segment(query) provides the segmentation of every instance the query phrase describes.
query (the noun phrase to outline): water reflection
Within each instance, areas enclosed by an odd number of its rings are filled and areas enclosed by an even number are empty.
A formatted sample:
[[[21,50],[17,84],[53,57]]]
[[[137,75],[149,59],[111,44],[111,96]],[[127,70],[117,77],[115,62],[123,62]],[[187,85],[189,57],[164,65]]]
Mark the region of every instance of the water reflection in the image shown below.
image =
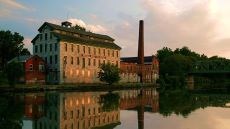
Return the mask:
[[[22,120],[23,118],[23,114],[24,104],[20,100],[19,96],[17,96],[14,94],[10,95],[1,95],[0,100],[0,129],[21,129],[23,124]]]
[[[133,116],[125,116],[129,119],[124,120],[120,118],[129,111],[135,112],[136,122],[137,129],[144,129],[148,125],[152,123],[149,120],[149,116],[158,116],[155,114],[160,114],[163,116],[170,116],[177,117],[174,115],[183,116],[185,120],[191,113],[198,109],[208,107],[229,107],[230,95],[206,94],[191,94],[187,92],[172,92],[160,94],[155,89],[149,88],[151,89],[125,90],[109,92],[55,92],[37,93],[15,94],[0,95],[0,129],[19,129],[23,127],[23,129],[96,129],[109,129],[127,127],[123,125],[125,122],[134,118]],[[30,127],[26,124],[30,120]],[[148,119],[147,120],[145,115],[147,115]],[[159,117],[155,119],[160,119]]]

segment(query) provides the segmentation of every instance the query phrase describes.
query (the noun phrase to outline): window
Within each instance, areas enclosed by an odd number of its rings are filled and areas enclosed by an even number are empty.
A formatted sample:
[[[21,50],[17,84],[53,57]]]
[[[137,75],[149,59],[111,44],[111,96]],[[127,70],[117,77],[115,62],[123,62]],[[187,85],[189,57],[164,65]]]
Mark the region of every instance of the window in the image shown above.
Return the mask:
[[[52,64],[52,56],[51,57],[50,55],[49,60],[50,58],[49,63]]]
[[[44,70],[44,65],[43,64],[39,64],[39,71],[43,72]]]
[[[94,55],[96,55],[96,48],[94,48]]]
[[[118,51],[117,50],[116,52],[117,58],[119,55]]]
[[[99,56],[101,52],[100,51],[100,47],[98,50]]]
[[[40,34],[40,42],[42,39],[42,34]]]
[[[39,52],[38,51],[38,46],[36,44],[35,49],[35,53]]]
[[[93,65],[96,66],[96,59],[93,60]]]
[[[47,52],[47,44],[45,44],[45,52]]]
[[[88,49],[88,54],[91,54],[91,50],[89,46]]]
[[[105,49],[103,49],[103,54],[105,57]]]
[[[73,111],[71,111],[71,118],[73,118]]]
[[[78,56],[77,58],[77,65],[81,64],[80,63],[80,60]]]
[[[29,70],[32,71],[33,71],[33,64],[30,64],[29,66]]]
[[[64,64],[67,64],[67,56],[64,56],[63,60]]]
[[[73,64],[73,57],[71,57],[71,64]]]
[[[88,115],[91,115],[91,111],[92,110],[88,109]]]
[[[85,53],[85,46],[83,46],[83,53]]]
[[[108,50],[108,56],[110,56],[110,50]]]
[[[91,60],[92,59],[88,58],[88,66],[92,65],[91,64]]]
[[[85,58],[82,58],[82,68],[85,68]]]
[[[52,39],[52,34],[50,32],[50,39]]]
[[[56,54],[55,56],[55,64],[57,64],[58,60],[58,56]]]
[[[65,42],[65,51],[67,51],[67,44]]]
[[[105,60],[103,60],[103,64],[105,64]]]
[[[55,51],[57,51],[57,43],[55,43]]]
[[[42,44],[40,44],[40,53],[42,53]]]
[[[114,57],[114,49],[112,52],[112,57]]]
[[[98,66],[100,66],[101,62],[99,58],[98,62]]]
[[[47,40],[47,33],[45,33],[45,40]]]
[[[94,107],[93,114],[95,114],[96,110],[95,112],[96,109]]]
[[[78,110],[77,110],[77,117],[78,119],[80,115],[80,111]]]
[[[45,57],[45,61],[47,64],[47,57]]]
[[[66,113],[65,111],[63,116],[65,121],[67,118],[67,112]]]
[[[74,51],[74,47],[72,43],[71,45],[71,49],[72,53]]]
[[[80,53],[80,48],[78,44],[77,47],[77,53]]]
[[[50,44],[50,51],[52,51],[52,44]]]

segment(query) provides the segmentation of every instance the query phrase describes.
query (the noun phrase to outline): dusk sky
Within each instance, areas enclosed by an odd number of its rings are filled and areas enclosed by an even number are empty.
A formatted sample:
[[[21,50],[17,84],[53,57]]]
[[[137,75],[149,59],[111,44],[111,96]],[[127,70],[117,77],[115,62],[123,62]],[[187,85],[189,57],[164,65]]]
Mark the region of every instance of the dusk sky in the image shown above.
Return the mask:
[[[230,0],[145,0],[66,0],[0,0],[0,30],[10,30],[14,32],[19,32],[25,39],[24,43],[30,51],[32,47],[31,40],[35,37],[38,32],[37,29],[46,21],[57,24],[67,20],[74,24],[78,24],[95,33],[106,34],[114,38],[117,44],[122,47],[122,56],[137,56],[138,27],[139,20],[143,19],[145,23],[145,55],[149,55],[156,54],[157,50],[165,46],[174,49],[180,47],[187,46],[191,49],[201,54],[203,53],[209,56],[217,55],[223,57],[230,58]]]

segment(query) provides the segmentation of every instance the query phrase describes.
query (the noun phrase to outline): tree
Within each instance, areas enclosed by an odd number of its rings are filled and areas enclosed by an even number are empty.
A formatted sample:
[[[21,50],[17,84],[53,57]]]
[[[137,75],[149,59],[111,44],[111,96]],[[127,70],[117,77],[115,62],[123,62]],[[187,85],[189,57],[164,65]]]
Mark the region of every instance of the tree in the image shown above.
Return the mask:
[[[174,75],[175,77],[175,75],[179,76],[185,74],[191,70],[192,66],[192,61],[188,58],[185,56],[177,54],[173,55],[167,58],[162,62],[161,69],[160,68],[162,75],[166,74],[170,75]]]
[[[16,56],[22,55],[29,54],[29,51],[25,48],[23,48],[24,46],[23,42],[24,38],[23,36],[22,36],[18,33],[17,32],[11,33],[11,31],[5,31],[1,30],[0,33],[0,70],[5,68],[7,61],[8,61]]]
[[[109,63],[105,64],[101,64],[100,69],[101,69],[99,73],[98,72],[98,77],[100,80],[101,81],[105,82],[111,85],[112,84],[119,81],[120,79],[119,73],[120,71],[118,67],[113,64]]]
[[[27,48],[23,48],[20,53],[20,55],[31,55],[31,54]]]
[[[9,85],[14,87],[18,79],[22,76],[24,72],[23,69],[23,65],[21,63],[17,62],[12,62],[8,64],[7,65],[7,69],[6,69],[8,81]]]
[[[85,28],[80,26],[76,24],[74,27],[74,29],[81,30],[82,31],[86,31],[86,29]]]
[[[161,62],[166,58],[172,55],[173,55],[173,51],[169,48],[167,47],[163,47],[163,48],[157,51],[157,57],[160,61]]]

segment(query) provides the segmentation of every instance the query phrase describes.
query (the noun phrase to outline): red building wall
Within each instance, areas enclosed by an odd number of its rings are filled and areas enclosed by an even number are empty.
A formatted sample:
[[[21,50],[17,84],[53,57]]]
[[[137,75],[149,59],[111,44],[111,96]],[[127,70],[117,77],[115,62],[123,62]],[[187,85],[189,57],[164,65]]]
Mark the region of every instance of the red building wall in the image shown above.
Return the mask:
[[[26,59],[25,66],[25,83],[28,84],[39,83],[44,84],[45,82],[45,61],[40,57],[36,55],[34,56],[33,56],[27,60]]]

